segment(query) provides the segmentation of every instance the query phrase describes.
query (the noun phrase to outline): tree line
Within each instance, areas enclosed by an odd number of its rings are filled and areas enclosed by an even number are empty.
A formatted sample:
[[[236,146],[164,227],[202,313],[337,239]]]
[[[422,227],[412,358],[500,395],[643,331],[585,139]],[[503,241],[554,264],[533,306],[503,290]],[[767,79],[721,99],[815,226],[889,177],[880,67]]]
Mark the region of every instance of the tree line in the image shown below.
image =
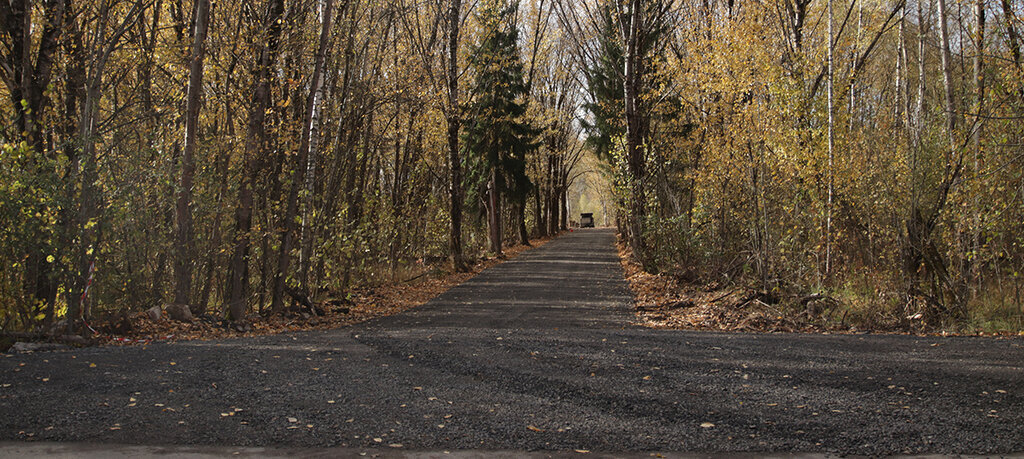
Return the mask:
[[[439,260],[460,271],[483,254],[501,255],[503,246],[559,232],[568,226],[566,190],[580,174],[583,147],[579,124],[572,122],[585,90],[566,65],[569,43],[558,31],[554,3],[498,0],[379,1],[375,0],[16,0],[0,2],[0,74],[3,78],[0,135],[0,326],[4,330],[77,331],[101,314],[139,311],[157,305],[186,305],[195,315],[210,314],[241,322],[251,315],[280,313],[291,293],[315,299],[343,295],[353,287],[393,280]]]
[[[557,232],[570,225],[568,190],[585,172],[585,155],[595,154],[612,185],[620,231],[645,269],[713,285],[747,284],[776,299],[813,293],[828,296],[865,322],[898,327],[963,325],[1021,326],[1024,259],[1024,173],[1021,166],[1022,106],[1021,5],[1012,0],[531,0],[527,1],[223,0],[17,0],[0,3],[0,70],[4,83],[0,201],[2,273],[0,287],[6,328],[74,327],[96,313],[172,303],[235,319],[280,311],[290,290],[313,297],[342,294],[353,286],[395,277],[419,262],[444,258],[458,271],[483,253],[500,255],[503,245]]]
[[[1024,93],[1021,53],[1022,4],[1013,0],[627,0],[588,2],[566,0],[558,9],[560,24],[574,43],[575,61],[587,82],[588,144],[605,159],[615,182],[622,231],[646,270],[717,285],[746,284],[775,299],[811,294],[830,296],[863,323],[897,327],[973,326],[1018,329],[1023,325],[1021,273],[1024,269],[1024,174],[1022,148]]]

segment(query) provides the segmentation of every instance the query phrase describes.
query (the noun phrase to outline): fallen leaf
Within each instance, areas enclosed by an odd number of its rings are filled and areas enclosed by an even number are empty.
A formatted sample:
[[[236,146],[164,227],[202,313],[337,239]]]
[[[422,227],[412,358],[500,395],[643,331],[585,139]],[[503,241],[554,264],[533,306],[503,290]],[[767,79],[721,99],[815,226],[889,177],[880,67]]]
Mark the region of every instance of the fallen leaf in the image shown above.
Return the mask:
[[[528,425],[527,428],[528,429],[535,432],[544,432],[544,430],[536,427],[532,425]]]
[[[583,454],[590,453],[590,451],[585,449],[576,449],[575,452]]]

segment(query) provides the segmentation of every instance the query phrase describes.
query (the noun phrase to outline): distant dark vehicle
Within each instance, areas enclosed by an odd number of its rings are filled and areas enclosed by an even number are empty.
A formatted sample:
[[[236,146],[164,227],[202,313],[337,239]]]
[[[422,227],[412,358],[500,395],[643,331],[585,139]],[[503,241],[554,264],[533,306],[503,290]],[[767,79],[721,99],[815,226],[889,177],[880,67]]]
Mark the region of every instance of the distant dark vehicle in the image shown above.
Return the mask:
[[[580,228],[592,228],[595,226],[594,222],[593,213],[581,213]]]

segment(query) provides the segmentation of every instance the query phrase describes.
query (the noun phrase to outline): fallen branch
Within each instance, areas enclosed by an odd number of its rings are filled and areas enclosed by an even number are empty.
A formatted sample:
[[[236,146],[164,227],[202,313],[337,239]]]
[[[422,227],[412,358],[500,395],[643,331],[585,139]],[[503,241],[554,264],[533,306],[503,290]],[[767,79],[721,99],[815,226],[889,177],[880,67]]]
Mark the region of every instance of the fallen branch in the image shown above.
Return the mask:
[[[312,315],[323,316],[324,312],[322,308],[317,308],[308,297],[294,288],[286,286],[285,291],[294,301],[308,310]]]

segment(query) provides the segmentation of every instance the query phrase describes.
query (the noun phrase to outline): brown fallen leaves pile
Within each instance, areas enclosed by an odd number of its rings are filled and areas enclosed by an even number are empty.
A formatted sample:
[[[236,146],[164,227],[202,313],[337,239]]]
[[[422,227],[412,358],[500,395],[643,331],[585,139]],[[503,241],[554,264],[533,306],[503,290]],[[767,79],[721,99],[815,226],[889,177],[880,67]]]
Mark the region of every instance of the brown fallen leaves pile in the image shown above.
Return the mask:
[[[291,331],[332,329],[398,313],[421,305],[454,286],[466,281],[485,269],[517,256],[524,251],[544,244],[552,238],[530,240],[533,247],[518,245],[504,249],[504,259],[491,257],[477,260],[467,273],[443,272],[430,273],[410,281],[390,283],[373,287],[363,287],[352,290],[345,301],[327,299],[317,305],[324,310],[324,316],[313,316],[309,314],[287,314],[268,317],[256,316],[251,318],[248,331],[240,332],[212,320],[196,319],[191,322],[181,322],[170,320],[165,312],[161,320],[151,321],[143,311],[127,317],[130,324],[124,324],[124,318],[110,324],[93,325],[101,331],[96,339],[99,344],[125,345],[132,344],[144,344],[156,340],[200,340],[275,334]],[[131,329],[127,332],[113,333],[107,331],[114,328]]]

